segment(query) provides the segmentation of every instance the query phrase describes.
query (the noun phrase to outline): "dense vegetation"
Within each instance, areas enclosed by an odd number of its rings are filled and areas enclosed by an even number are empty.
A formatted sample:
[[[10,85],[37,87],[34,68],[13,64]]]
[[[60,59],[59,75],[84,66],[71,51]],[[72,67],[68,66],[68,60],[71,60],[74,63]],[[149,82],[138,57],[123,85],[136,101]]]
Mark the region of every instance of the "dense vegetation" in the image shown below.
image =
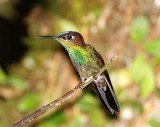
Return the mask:
[[[104,109],[95,93],[88,88],[84,88],[83,92],[74,97],[59,107],[42,116],[38,119],[34,120],[28,127],[108,127],[126,126],[135,127],[159,127],[160,125],[160,47],[160,4],[159,0],[139,0],[135,1],[119,0],[91,0],[86,2],[86,0],[77,1],[71,0],[37,0],[33,1],[29,0],[1,0],[0,3],[0,127],[8,127],[29,114],[41,106],[46,104],[59,97],[77,85],[79,81],[79,77],[75,71],[65,50],[58,42],[44,39],[35,39],[34,37],[38,35],[53,35],[64,31],[73,30],[78,31],[83,35],[86,42],[94,46],[102,55],[106,62],[116,54],[117,58],[108,68],[116,94],[121,106],[121,112],[113,116],[107,113]]]

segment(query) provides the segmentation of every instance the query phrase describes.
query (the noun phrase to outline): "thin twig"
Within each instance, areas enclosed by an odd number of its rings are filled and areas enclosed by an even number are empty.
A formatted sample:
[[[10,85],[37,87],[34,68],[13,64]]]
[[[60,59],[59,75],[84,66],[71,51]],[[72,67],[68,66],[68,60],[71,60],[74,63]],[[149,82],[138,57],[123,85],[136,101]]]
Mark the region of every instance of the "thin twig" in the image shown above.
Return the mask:
[[[33,120],[46,112],[51,109],[60,105],[65,101],[67,100],[76,93],[83,89],[85,87],[89,84],[94,80],[94,77],[93,76],[89,77],[85,82],[80,83],[74,88],[68,92],[67,93],[56,100],[55,100],[44,106],[43,106],[31,114],[19,121],[12,126],[15,127],[20,127],[26,125],[26,124],[31,122]],[[99,75],[104,71],[105,71],[106,67],[105,65],[104,67],[102,67],[97,73],[96,72],[94,76],[98,76]],[[114,57],[109,60],[106,65],[110,64],[116,57],[115,55]]]

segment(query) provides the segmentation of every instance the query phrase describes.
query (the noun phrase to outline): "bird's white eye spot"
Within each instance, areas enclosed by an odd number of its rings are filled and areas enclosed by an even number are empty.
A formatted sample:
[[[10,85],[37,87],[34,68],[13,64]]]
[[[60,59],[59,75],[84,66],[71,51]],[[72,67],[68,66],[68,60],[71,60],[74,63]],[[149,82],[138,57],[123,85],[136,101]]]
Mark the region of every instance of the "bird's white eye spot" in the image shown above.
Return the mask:
[[[76,38],[73,36],[69,36],[71,35],[67,36],[67,39],[70,40]]]

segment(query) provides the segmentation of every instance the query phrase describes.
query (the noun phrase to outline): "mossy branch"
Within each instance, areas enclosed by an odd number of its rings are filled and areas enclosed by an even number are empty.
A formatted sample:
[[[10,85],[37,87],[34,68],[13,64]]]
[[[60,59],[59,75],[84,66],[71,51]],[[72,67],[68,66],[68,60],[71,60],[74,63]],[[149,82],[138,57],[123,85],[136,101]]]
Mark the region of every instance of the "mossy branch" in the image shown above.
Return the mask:
[[[94,80],[94,77],[97,77],[99,75],[106,70],[106,66],[107,65],[111,63],[112,63],[112,62],[116,57],[115,55],[114,57],[110,59],[105,66],[104,66],[96,73],[95,74],[93,78],[93,76],[89,77],[85,82],[80,83],[74,88],[62,96],[56,100],[55,100],[44,106],[43,106],[37,110],[35,111],[31,114],[19,121],[12,126],[15,127],[21,127],[32,121],[36,118],[47,112],[49,110],[60,105],[65,101],[69,99],[71,97],[76,93],[80,91],[84,88]]]

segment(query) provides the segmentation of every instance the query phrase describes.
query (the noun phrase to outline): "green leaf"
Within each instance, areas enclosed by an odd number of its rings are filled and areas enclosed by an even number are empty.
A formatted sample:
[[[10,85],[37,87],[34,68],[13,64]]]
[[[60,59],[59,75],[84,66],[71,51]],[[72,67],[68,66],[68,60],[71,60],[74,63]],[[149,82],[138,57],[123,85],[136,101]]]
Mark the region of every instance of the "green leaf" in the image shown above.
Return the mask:
[[[62,110],[60,111],[59,111],[49,117],[48,121],[53,121],[54,124],[59,125],[66,122],[67,121],[67,117],[64,111]]]
[[[16,76],[9,76],[9,77],[8,81],[10,85],[14,87],[19,89],[24,90],[28,89],[28,85],[29,86],[27,81],[20,78]]]
[[[140,55],[139,55],[135,57],[132,64],[131,68],[132,74],[132,76],[135,81],[139,81],[143,80],[145,76],[145,71],[144,73],[145,69],[144,68],[145,64],[145,60],[144,56]]]
[[[7,81],[7,76],[4,71],[3,71],[1,67],[0,68],[0,85],[4,85]]]
[[[136,43],[140,42],[140,41],[144,40],[144,39],[148,33],[149,29],[149,23],[148,19],[144,16],[140,16],[135,19],[133,21],[131,25],[130,35],[133,42]]]
[[[144,79],[143,78],[142,83],[140,89],[141,95],[145,98],[147,98],[149,95],[150,97],[150,95],[153,91],[155,87],[155,76],[153,70],[154,69],[150,66],[148,65],[146,65],[145,69],[146,69],[145,73],[146,71]]]
[[[4,127],[4,126],[0,121],[0,127]]]
[[[127,98],[125,101],[125,103],[124,101],[122,105],[124,105],[130,107],[135,111],[140,113],[141,111],[142,113],[143,108],[142,104],[136,100],[131,98]]]
[[[40,95],[36,93],[31,93],[33,94],[29,94],[23,97],[18,104],[19,105],[17,105],[19,110],[24,112],[27,111],[31,111],[35,109],[38,105],[40,101],[41,96]]]
[[[159,127],[160,125],[160,121],[157,120],[153,118],[148,121],[151,126],[154,127]]]
[[[140,92],[142,97],[147,98],[153,91],[155,87],[155,77],[153,69],[151,65],[146,62],[147,61],[143,55],[139,55],[136,57],[135,58],[131,67],[132,75],[134,80],[140,84]]]
[[[59,111],[54,114],[50,116],[44,121],[40,123],[39,123],[38,127],[56,127],[67,122],[68,118],[67,120],[67,116],[63,110]]]
[[[99,104],[100,100],[99,102],[98,99],[91,94],[90,93],[86,93],[80,100],[78,103],[82,112],[85,112],[90,114],[89,116],[91,120],[93,125],[97,127],[105,126],[104,125],[105,121],[104,117],[102,113],[102,111]]]
[[[152,40],[144,44],[144,47],[146,51],[147,51],[152,55],[158,58],[160,58],[160,40]]]
[[[77,115],[72,121],[71,120],[70,127],[84,127],[85,125],[85,119],[83,115],[81,114]]]
[[[91,112],[91,117],[90,115],[91,119],[91,120],[94,126],[97,127],[103,127],[104,126],[106,121],[101,111],[103,111],[99,109],[101,108],[98,108],[96,109]]]
[[[53,124],[53,122],[48,121],[50,122],[46,121],[44,122],[39,124],[37,127],[55,127],[57,126]]]
[[[93,110],[98,107],[98,102],[96,98],[91,95],[91,94],[88,93],[86,94],[81,98],[77,104],[79,104],[80,107],[82,111],[87,112],[89,112]]]

